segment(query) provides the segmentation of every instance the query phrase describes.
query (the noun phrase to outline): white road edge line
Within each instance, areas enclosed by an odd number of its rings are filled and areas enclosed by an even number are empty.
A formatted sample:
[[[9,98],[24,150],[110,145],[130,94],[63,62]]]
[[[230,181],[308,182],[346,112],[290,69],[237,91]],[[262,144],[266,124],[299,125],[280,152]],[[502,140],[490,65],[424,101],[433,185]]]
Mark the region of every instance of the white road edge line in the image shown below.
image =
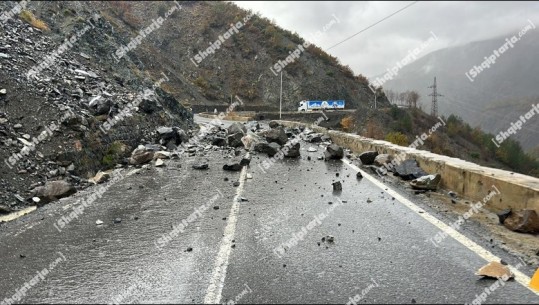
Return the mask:
[[[224,234],[216,260],[214,271],[210,280],[210,285],[207,290],[204,300],[204,304],[216,304],[220,303],[226,275],[226,273],[232,248],[232,241],[234,238],[237,220],[237,216],[239,209],[239,198],[243,190],[247,171],[247,167],[243,167],[242,171],[241,171],[239,180],[240,184],[237,189],[230,212],[228,219],[227,226],[225,227]]]
[[[488,262],[497,261],[498,263],[501,259],[484,248],[474,242],[462,234],[422,209],[398,193],[358,167],[347,160],[343,159],[343,162],[348,165],[353,169],[361,173],[363,176],[407,207],[432,224],[475,253]],[[516,281],[534,293],[539,296],[539,292],[534,291],[529,285],[531,279],[526,275],[511,265],[508,266],[514,275]],[[423,213],[419,213],[420,210]]]

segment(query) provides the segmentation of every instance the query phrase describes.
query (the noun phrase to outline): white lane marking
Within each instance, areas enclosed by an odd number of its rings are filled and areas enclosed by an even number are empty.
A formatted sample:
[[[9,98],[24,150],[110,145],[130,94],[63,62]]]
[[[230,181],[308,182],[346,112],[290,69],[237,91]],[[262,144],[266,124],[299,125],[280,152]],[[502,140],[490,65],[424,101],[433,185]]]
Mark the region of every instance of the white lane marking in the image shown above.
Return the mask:
[[[347,160],[342,161],[353,169],[360,172],[363,176],[407,207],[432,224],[475,253],[488,262],[497,261],[498,263],[501,259],[482,247],[451,227],[425,211],[378,180]],[[529,286],[531,279],[526,275],[511,265],[508,266],[515,276],[515,280],[535,294],[539,296],[539,292],[533,291]]]
[[[7,222],[11,221],[28,214],[36,210],[37,208],[37,206],[30,206],[30,207],[14,212],[11,213],[0,217],[0,223],[3,222]]]
[[[239,209],[239,198],[243,190],[247,168],[248,167],[243,167],[239,180],[240,184],[237,189],[230,212],[228,219],[227,226],[225,227],[224,234],[216,260],[214,271],[210,280],[210,285],[207,290],[204,300],[204,304],[217,304],[220,302],[222,291],[224,285],[228,263],[232,247],[232,241],[234,238],[237,220],[237,216]]]

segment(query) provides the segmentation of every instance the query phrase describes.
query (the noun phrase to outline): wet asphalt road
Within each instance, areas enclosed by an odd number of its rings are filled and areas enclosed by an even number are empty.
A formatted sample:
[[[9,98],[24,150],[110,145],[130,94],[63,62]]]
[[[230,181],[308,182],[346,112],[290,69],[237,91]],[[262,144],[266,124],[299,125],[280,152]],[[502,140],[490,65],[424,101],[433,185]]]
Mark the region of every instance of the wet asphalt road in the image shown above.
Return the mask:
[[[342,161],[327,162],[315,160],[323,151],[310,153],[305,150],[310,144],[302,143],[301,159],[280,161],[264,172],[257,166],[266,156],[256,155],[244,173],[223,171],[222,166],[227,160],[219,150],[207,156],[210,166],[208,170],[194,170],[190,167],[199,158],[183,156],[180,160],[168,160],[165,167],[121,171],[122,180],[106,183],[107,191],[60,231],[54,226],[62,216],[69,215],[78,199],[87,199],[96,189],[89,189],[11,222],[0,224],[0,302],[27,284],[21,303],[199,303],[210,300],[223,303],[232,300],[244,303],[348,303],[349,298],[366,291],[358,303],[469,303],[495,281],[478,279],[473,273],[486,262],[479,256],[449,236],[438,249],[428,242],[439,230],[368,180],[357,180],[353,169]],[[515,280],[492,292],[485,303],[539,303],[539,298]],[[188,218],[187,227],[168,241],[160,238]],[[34,283],[30,282],[44,267],[52,270]],[[340,180],[344,191],[334,194],[331,183]],[[303,230],[303,237],[295,245],[288,241]],[[232,184],[250,172],[252,179],[244,179],[238,188]],[[321,240],[329,235],[334,236],[334,243]],[[205,211],[193,212],[202,205],[208,206]],[[290,243],[284,253],[280,245]],[[115,218],[121,218],[121,223],[114,223]],[[96,225],[97,220],[103,221],[104,225]]]

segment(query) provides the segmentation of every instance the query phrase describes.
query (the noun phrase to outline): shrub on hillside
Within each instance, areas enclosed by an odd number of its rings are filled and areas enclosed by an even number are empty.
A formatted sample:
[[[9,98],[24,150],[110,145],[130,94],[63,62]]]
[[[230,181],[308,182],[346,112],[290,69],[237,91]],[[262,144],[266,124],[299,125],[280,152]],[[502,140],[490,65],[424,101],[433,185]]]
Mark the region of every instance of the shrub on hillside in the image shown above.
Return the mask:
[[[397,145],[403,146],[407,146],[409,145],[408,138],[406,135],[400,132],[390,132],[385,136],[385,140]]]
[[[35,17],[33,13],[28,10],[22,10],[20,14],[20,18],[31,25],[32,26],[41,30],[48,31],[49,29],[46,23],[43,21]]]
[[[348,132],[352,129],[354,125],[354,121],[353,117],[349,116],[347,116],[343,118],[340,123],[341,127],[344,130],[342,131]]]

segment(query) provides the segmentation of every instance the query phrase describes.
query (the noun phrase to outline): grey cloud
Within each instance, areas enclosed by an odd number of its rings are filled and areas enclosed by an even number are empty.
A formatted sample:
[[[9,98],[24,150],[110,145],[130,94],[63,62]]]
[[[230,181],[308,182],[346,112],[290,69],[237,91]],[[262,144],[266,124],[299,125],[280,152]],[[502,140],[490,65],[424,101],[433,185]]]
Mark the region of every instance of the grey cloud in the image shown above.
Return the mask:
[[[539,25],[539,2],[506,2],[419,2],[398,14],[332,49],[328,52],[339,59],[342,63],[350,66],[355,72],[371,77],[383,72],[405,57],[409,51],[419,46],[431,37],[431,30],[439,39],[428,46],[420,55],[421,56],[438,49],[496,37],[509,37],[527,24],[528,19]],[[313,2],[271,2],[253,1],[251,2],[234,2],[241,7],[253,9],[269,19],[273,19],[282,27],[305,37],[319,30],[332,19],[332,13],[338,17],[341,24],[335,24],[314,42],[322,48],[326,49],[412,2],[345,2],[335,1]]]

